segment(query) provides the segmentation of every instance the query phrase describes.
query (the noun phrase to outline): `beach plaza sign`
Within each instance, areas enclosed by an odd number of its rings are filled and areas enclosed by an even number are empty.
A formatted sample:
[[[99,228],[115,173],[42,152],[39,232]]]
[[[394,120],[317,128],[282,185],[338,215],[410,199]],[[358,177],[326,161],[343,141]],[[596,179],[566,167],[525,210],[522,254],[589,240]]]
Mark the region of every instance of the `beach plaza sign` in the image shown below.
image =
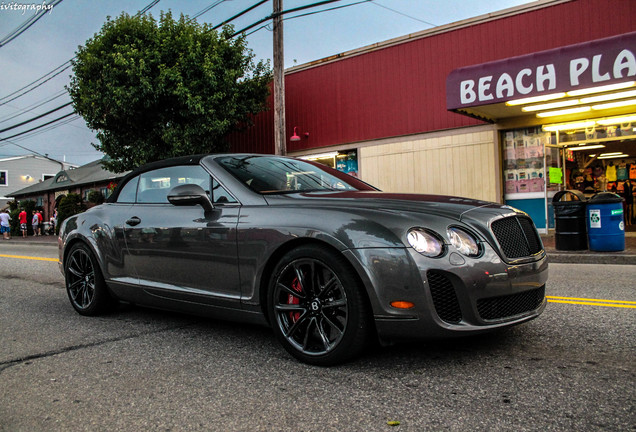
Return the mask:
[[[617,36],[506,59],[458,69],[451,72],[447,79],[447,109],[458,110],[462,108],[504,102],[509,100],[611,84],[636,79],[636,32]]]

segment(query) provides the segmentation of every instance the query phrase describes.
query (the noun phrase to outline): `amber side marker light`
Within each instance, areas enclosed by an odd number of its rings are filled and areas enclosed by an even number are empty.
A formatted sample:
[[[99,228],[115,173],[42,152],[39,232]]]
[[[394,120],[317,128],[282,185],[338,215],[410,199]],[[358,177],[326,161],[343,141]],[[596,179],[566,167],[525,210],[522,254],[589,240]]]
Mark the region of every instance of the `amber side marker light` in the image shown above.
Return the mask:
[[[409,309],[414,307],[415,306],[414,303],[405,301],[393,301],[395,302],[391,302],[391,306],[395,308],[402,309]]]

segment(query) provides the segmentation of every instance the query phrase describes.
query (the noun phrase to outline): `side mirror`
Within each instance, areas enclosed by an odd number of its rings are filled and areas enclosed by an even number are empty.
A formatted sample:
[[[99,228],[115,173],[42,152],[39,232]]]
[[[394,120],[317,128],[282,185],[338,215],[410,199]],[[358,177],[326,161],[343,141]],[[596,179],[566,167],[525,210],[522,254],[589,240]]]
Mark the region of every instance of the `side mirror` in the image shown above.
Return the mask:
[[[167,198],[170,203],[176,206],[188,206],[201,205],[204,209],[206,213],[213,211],[213,205],[203,188],[195,184],[185,184],[176,186],[169,191]]]

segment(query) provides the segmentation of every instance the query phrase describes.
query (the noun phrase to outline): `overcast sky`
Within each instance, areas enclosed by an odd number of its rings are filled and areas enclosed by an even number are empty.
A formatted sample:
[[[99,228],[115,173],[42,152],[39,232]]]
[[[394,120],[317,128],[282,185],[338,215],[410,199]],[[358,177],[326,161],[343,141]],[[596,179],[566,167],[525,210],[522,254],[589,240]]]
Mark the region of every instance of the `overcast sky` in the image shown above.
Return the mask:
[[[64,89],[73,70],[68,69],[36,89],[11,101],[19,92],[10,97],[6,97],[48,73],[73,58],[78,47],[100,30],[108,15],[114,17],[124,11],[132,15],[150,4],[153,0],[90,0],[46,0],[46,4],[54,4],[51,10],[23,33],[0,47],[0,131],[71,101]],[[526,0],[377,0],[362,2],[358,0],[344,0],[321,7],[288,15],[287,17],[353,4],[347,7],[292,19],[286,19],[284,24],[285,62],[286,67],[305,63],[396,37],[504,9],[530,2]],[[80,117],[68,123],[38,130],[26,135],[0,142],[0,158],[37,152],[59,160],[63,160],[81,165],[102,157],[91,145],[96,139]],[[193,16],[211,6],[217,5],[198,18],[199,22],[218,24],[254,4],[258,0],[160,0],[149,12],[157,18],[161,11],[171,10],[175,15],[183,14]],[[1,0],[0,5],[0,43],[34,15],[34,10],[20,10],[18,5],[30,6],[43,4],[26,0]],[[247,43],[258,59],[272,59],[272,40],[271,25],[266,22],[251,30]],[[237,31],[271,14],[273,2],[269,1],[233,22]],[[69,107],[22,127],[0,133],[0,138],[6,138],[71,112],[73,108]],[[283,0],[283,10],[314,3],[319,0]],[[56,97],[46,104],[36,107],[44,101]]]

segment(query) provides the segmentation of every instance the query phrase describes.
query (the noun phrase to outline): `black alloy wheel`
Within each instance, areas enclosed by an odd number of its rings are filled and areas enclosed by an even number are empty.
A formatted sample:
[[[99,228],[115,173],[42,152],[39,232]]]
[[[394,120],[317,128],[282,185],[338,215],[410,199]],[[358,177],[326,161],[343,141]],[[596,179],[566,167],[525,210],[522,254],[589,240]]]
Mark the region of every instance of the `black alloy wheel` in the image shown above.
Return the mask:
[[[79,243],[72,247],[64,263],[64,273],[67,292],[72,305],[79,314],[86,315],[97,315],[106,312],[111,309],[116,303],[108,291],[104,279],[93,254],[86,245]]]
[[[367,343],[370,331],[370,315],[367,300],[353,271],[346,265],[341,262],[342,257],[338,257],[327,248],[318,246],[304,246],[291,251],[282,258],[275,271],[270,285],[269,298],[269,314],[276,335],[288,352],[298,359],[307,363],[326,366],[341,363],[360,353]]]

